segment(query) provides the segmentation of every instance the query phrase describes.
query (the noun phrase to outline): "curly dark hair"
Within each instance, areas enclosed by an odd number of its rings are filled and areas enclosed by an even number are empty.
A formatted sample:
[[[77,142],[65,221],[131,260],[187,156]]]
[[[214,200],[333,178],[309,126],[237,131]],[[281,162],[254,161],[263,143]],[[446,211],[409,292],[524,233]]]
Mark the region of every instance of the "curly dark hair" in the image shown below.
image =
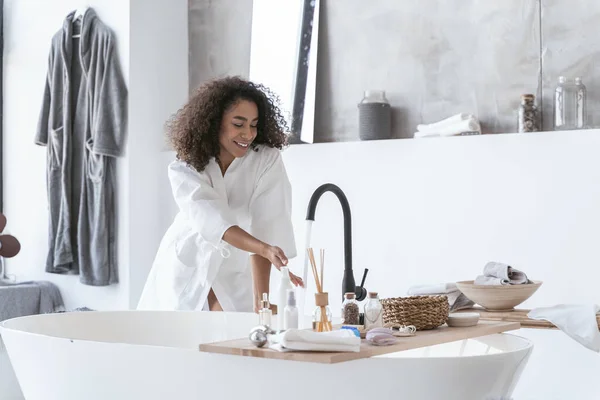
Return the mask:
[[[202,172],[212,157],[217,158],[220,152],[219,135],[224,112],[238,101],[243,100],[253,101],[257,106],[258,114],[257,135],[252,144],[252,149],[257,150],[257,145],[261,144],[274,148],[281,149],[288,144],[287,137],[288,128],[279,106],[279,98],[266,87],[235,76],[212,80],[200,86],[184,107],[177,111],[167,122],[167,137],[178,158],[195,168],[198,172]]]

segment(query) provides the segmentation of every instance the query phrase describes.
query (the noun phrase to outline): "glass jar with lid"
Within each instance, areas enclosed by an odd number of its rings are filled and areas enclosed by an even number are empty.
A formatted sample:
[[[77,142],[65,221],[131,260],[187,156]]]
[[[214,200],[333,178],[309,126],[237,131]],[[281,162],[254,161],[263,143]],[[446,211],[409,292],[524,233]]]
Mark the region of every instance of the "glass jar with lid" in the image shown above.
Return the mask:
[[[349,325],[359,325],[359,316],[360,312],[358,303],[354,292],[345,293],[344,300],[342,304],[342,323]]]
[[[364,314],[365,330],[384,326],[383,325],[383,307],[379,299],[377,292],[368,292],[368,300],[366,304],[365,303]]]

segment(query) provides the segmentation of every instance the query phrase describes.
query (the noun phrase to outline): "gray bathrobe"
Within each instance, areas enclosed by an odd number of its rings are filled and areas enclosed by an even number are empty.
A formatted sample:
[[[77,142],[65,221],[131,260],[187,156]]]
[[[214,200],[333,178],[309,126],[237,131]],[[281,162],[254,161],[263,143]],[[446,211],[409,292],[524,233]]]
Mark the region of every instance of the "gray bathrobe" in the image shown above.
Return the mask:
[[[119,68],[114,35],[100,20],[92,9],[87,9],[82,19],[74,19],[74,11],[64,19],[63,27],[52,39],[44,98],[35,140],[36,144],[47,146],[47,190],[49,206],[49,248],[45,271],[53,273],[80,274],[81,283],[102,286],[117,282],[115,198],[115,158],[121,154],[126,126],[127,90]]]

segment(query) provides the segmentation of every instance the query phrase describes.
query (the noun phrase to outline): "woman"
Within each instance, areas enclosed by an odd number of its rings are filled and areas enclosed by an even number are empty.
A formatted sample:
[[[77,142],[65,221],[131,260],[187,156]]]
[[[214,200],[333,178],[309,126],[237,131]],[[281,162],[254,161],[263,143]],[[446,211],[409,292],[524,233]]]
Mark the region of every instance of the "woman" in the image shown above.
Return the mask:
[[[230,77],[209,82],[202,86],[190,100],[168,123],[168,135],[178,159],[170,164],[168,171],[174,197],[180,211],[163,238],[137,309],[190,310],[257,311],[262,293],[268,293],[271,264],[278,269],[288,264],[288,258],[296,255],[295,241],[291,219],[291,188],[279,150],[286,144],[286,125],[273,95],[264,87],[236,77]],[[291,281],[297,286],[302,284],[301,279],[290,273]]]

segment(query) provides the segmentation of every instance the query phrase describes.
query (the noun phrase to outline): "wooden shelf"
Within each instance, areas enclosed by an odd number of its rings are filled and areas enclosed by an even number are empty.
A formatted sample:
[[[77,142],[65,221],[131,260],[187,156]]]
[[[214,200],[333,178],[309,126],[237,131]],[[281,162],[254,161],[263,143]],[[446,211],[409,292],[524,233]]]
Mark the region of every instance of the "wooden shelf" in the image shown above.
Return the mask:
[[[396,344],[388,346],[372,346],[366,340],[362,340],[360,352],[308,352],[304,351],[292,352],[281,352],[265,348],[257,348],[246,338],[213,343],[201,344],[198,350],[204,352],[251,357],[330,364],[365,358],[450,342],[479,337],[519,329],[521,324],[515,322],[493,321],[480,321],[477,325],[470,327],[449,327],[445,325],[435,329],[416,332],[416,336],[408,337],[400,337]]]

